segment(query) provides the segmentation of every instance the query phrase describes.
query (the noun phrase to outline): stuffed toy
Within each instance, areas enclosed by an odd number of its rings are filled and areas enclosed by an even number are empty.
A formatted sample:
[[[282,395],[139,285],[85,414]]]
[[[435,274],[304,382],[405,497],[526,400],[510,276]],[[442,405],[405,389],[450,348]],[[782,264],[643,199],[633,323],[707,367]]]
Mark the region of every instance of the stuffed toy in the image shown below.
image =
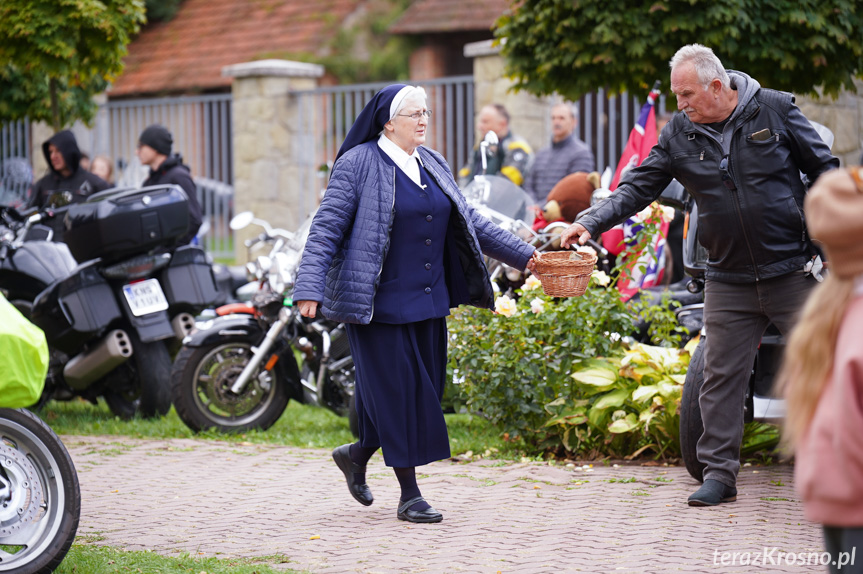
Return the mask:
[[[552,188],[547,197],[546,202],[534,223],[534,229],[538,230],[552,222],[561,221],[572,223],[579,213],[590,207],[592,193],[600,186],[600,176],[598,172],[576,172],[563,178]]]

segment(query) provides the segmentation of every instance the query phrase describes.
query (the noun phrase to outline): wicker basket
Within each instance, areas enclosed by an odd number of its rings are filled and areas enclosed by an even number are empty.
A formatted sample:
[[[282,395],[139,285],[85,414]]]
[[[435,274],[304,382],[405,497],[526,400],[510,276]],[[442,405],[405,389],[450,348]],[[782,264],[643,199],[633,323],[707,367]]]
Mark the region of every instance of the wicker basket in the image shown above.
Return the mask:
[[[578,252],[583,258],[571,260],[572,251],[544,252],[536,262],[537,275],[541,282],[544,293],[549,296],[556,297],[566,297],[579,296],[585,293],[597,258],[595,254],[584,252]]]

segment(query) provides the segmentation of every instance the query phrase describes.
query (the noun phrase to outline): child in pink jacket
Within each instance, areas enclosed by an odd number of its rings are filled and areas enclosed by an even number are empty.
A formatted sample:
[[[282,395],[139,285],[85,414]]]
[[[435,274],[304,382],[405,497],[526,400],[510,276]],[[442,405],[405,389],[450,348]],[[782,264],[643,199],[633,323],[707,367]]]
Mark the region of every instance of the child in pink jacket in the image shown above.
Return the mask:
[[[790,337],[780,378],[786,394],[788,409],[784,438],[796,451],[795,477],[796,487],[804,501],[806,517],[823,525],[826,550],[831,554],[830,572],[863,572],[863,183],[863,168],[835,169],[823,175],[811,189],[805,201],[807,226],[813,238],[825,248],[829,271],[828,278],[809,296],[800,320]]]

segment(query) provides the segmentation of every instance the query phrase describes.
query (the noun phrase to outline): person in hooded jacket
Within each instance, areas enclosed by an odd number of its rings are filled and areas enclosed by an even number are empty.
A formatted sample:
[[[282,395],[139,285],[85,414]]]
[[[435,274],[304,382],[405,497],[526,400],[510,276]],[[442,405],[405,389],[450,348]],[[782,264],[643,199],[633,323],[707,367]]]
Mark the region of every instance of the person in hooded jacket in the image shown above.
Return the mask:
[[[177,243],[181,245],[189,244],[197,234],[202,222],[202,210],[197,198],[196,186],[192,178],[190,168],[184,164],[182,156],[178,153],[172,153],[173,137],[169,130],[159,124],[153,124],[146,128],[140,135],[137,151],[138,156],[142,164],[150,167],[151,171],[147,179],[141,185],[145,187],[154,185],[175,184],[182,188],[188,197],[189,215],[189,226],[187,234]]]
[[[70,191],[72,195],[72,203],[80,202],[93,193],[107,189],[111,186],[96,175],[80,167],[82,154],[79,148],[74,134],[68,130],[64,130],[55,134],[41,145],[49,168],[49,173],[44,176],[31,186],[28,196],[27,207],[33,207],[42,208],[46,206],[49,198],[56,192]]]
[[[792,94],[762,88],[756,80],[739,71],[727,70],[710,48],[697,44],[682,46],[670,61],[671,90],[676,96],[679,111],[659,134],[658,142],[641,165],[628,171],[615,191],[561,234],[561,244],[565,247],[577,240],[582,243],[649,206],[675,177],[695,200],[698,207],[698,239],[708,252],[705,287],[704,325],[706,329],[704,379],[699,398],[704,430],[696,445],[697,458],[705,467],[702,487],[688,498],[689,506],[709,506],[735,501],[744,418],[744,397],[760,339],[770,322],[784,334],[790,332],[800,308],[817,281],[812,271],[818,252],[807,233],[803,205],[807,189],[800,172],[813,182],[823,173],[839,166],[839,162],[794,102]]]

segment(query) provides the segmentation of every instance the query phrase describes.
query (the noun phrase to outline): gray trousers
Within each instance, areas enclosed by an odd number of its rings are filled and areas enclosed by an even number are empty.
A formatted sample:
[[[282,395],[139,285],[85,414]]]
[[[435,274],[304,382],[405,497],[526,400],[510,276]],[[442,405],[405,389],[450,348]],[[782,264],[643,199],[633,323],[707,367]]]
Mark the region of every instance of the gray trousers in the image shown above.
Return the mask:
[[[699,400],[705,430],[697,444],[697,457],[705,466],[704,479],[714,479],[728,486],[734,486],[740,466],[739,458],[743,431],[745,394],[759,343],[769,323],[773,323],[783,336],[787,337],[809,293],[816,283],[815,279],[800,272],[749,284],[738,284],[707,281],[705,287],[704,322],[707,334],[705,352],[704,381]]]

